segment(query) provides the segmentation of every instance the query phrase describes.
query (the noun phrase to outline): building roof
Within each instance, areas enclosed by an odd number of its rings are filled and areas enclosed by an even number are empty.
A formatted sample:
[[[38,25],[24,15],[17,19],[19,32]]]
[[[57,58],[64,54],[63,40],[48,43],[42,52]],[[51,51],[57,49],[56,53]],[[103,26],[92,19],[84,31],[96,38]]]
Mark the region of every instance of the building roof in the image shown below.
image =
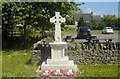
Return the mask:
[[[86,13],[82,14],[76,14],[74,15],[74,19],[75,21],[79,21],[80,18],[83,18],[85,22],[86,21],[91,21],[89,20],[94,19],[100,21],[101,19],[100,15],[94,15],[91,13]]]
[[[98,21],[102,20],[101,19],[100,15],[93,15],[93,19],[94,19]]]
[[[79,18],[82,18],[83,16],[84,21],[90,21],[92,17],[91,14],[84,14],[80,15],[81,17]]]

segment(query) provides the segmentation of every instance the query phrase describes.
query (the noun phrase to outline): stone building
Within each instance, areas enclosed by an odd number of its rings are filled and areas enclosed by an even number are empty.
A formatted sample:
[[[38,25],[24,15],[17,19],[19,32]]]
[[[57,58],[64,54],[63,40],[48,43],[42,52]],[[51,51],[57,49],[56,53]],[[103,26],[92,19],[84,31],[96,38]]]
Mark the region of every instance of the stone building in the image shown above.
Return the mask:
[[[74,21],[79,21],[80,17],[81,19],[82,17],[85,22],[90,22],[92,19],[96,19],[94,20],[100,21],[101,19],[100,15],[93,15],[93,12],[89,13],[85,13],[81,14],[75,14],[73,18],[74,18]]]
[[[78,13],[74,14],[73,18],[74,20],[73,25],[66,25],[69,27],[71,27],[72,26],[72,27],[77,29],[78,22],[80,18],[84,18],[82,19],[86,22],[89,22],[93,19],[97,20],[95,21],[100,21],[101,20],[101,16],[99,15],[94,15],[92,11],[91,13],[80,13],[82,14]]]

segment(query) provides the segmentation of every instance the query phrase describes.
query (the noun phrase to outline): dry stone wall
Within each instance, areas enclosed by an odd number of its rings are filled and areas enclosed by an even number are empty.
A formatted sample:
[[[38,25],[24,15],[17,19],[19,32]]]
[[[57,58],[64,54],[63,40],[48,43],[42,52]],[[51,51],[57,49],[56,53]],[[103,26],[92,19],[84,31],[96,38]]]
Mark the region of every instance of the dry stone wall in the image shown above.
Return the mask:
[[[120,55],[120,51],[119,53],[120,47],[120,43],[108,43],[110,44],[106,43],[98,43],[100,44],[92,43],[94,44],[90,43],[85,43],[87,44],[83,43],[79,44],[80,43],[71,43],[71,44],[69,43],[66,49],[66,53],[64,53],[68,56],[69,56],[70,59],[75,60],[73,61],[77,64],[118,64],[120,59],[119,57]]]
[[[65,55],[69,57],[72,61],[73,60],[75,64],[116,64],[120,63],[119,59],[120,60],[119,56],[120,58],[120,43],[79,43],[69,42],[68,45],[65,50]],[[50,54],[51,48],[49,44],[42,41],[38,41],[38,42],[34,44],[34,49],[32,53],[33,54],[31,58],[31,62],[34,63],[38,64],[39,65],[48,58],[50,58],[51,55]]]

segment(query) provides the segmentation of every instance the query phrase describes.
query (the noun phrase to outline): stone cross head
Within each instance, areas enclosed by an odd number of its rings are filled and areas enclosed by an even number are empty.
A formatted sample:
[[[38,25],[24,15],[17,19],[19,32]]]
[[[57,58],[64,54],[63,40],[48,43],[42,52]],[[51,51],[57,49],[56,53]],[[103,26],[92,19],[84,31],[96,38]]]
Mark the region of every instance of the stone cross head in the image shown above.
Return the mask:
[[[60,16],[60,12],[55,12],[55,16],[51,18],[50,17],[50,22],[55,24],[55,42],[61,42],[61,27],[60,26],[62,22],[65,22],[65,18],[62,18],[61,14]]]

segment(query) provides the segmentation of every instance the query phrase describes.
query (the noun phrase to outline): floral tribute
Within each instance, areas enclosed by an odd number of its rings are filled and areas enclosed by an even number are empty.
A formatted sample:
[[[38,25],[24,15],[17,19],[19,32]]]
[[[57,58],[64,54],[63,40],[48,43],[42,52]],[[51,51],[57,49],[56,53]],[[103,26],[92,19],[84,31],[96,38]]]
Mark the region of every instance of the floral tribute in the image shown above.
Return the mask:
[[[52,71],[52,76],[64,76],[64,71],[61,69],[57,69]]]
[[[65,74],[65,76],[69,76],[72,77],[76,76],[76,74],[74,70],[73,69],[69,69],[64,72]]]
[[[60,76],[63,77],[63,76],[66,77],[64,76],[71,77],[75,77],[76,75],[76,74],[75,70],[71,69],[66,70],[58,69],[52,71],[50,70],[45,69],[47,70],[45,70],[39,73],[41,74],[38,74],[42,77],[53,77],[51,76],[60,77]]]
[[[50,77],[51,75],[51,71],[49,70],[45,70],[39,73],[41,74],[38,74],[42,77]]]

